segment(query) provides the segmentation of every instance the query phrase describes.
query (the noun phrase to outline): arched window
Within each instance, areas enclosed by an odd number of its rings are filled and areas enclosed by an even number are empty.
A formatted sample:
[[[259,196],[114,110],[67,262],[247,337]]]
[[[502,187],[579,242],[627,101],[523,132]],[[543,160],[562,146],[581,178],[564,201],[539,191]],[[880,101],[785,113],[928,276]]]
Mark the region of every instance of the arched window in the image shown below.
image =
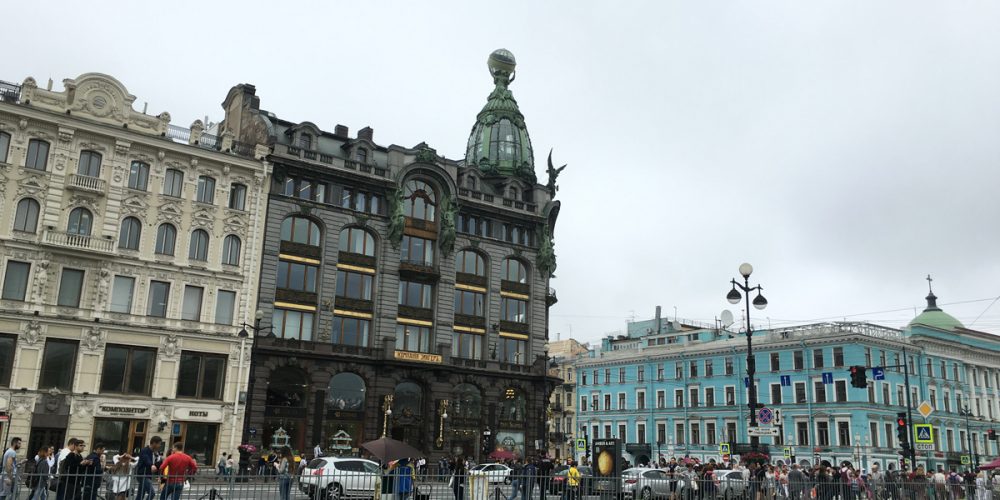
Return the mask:
[[[407,417],[418,416],[422,414],[422,390],[418,384],[411,382],[402,382],[395,387],[393,401],[393,408],[394,415],[398,415],[402,417]]]
[[[454,390],[453,403],[451,411],[452,415],[457,418],[479,419],[482,411],[482,399],[480,390],[475,385],[464,383],[456,386]]]
[[[508,258],[503,261],[501,272],[503,280],[519,283],[527,283],[527,271],[524,265],[518,260]]]
[[[469,175],[466,180],[467,187],[472,190],[475,190],[477,182],[475,177],[471,175]]]
[[[364,164],[368,162],[368,151],[364,148],[358,148],[356,154],[356,162]]]
[[[224,238],[222,261],[222,264],[229,265],[239,265],[241,246],[241,239],[235,235],[229,235]]]
[[[479,253],[471,250],[462,250],[456,254],[456,272],[485,277],[486,275],[485,261]]]
[[[281,240],[307,245],[320,246],[320,229],[318,225],[308,218],[296,216],[287,217],[282,223],[281,230]]]
[[[189,260],[207,261],[209,240],[209,236],[207,232],[201,229],[197,229],[192,232],[189,248]]]
[[[155,253],[163,255],[174,255],[176,238],[177,231],[175,227],[167,222],[158,226],[155,248]]]
[[[518,200],[518,189],[515,187],[511,186],[509,189],[509,197],[514,200]]]
[[[403,196],[404,200],[404,212],[406,216],[416,219],[431,221],[435,220],[436,195],[430,185],[425,182],[417,180],[410,180],[405,184]]]
[[[81,207],[79,207],[72,210],[69,216],[69,220],[67,228],[67,232],[71,234],[83,236],[89,236],[91,233],[93,217],[90,211]]]
[[[133,250],[138,250],[140,241],[141,231],[141,223],[136,217],[126,217],[121,224],[119,239],[119,248]]]
[[[303,149],[308,149],[306,150],[312,149],[312,142],[313,144],[312,138],[313,139],[311,135],[307,133],[301,133],[299,139],[299,147]]]
[[[309,378],[302,370],[284,368],[273,370],[267,380],[266,406],[301,408],[306,407],[306,389]]]
[[[523,420],[525,413],[525,400],[521,391],[515,388],[508,387],[504,392],[500,401],[500,420],[518,421]]]
[[[79,159],[77,172],[79,175],[91,177],[99,177],[102,158],[100,154],[94,151],[84,150],[86,151],[82,151]]]
[[[374,238],[367,230],[352,227],[343,229],[340,234],[339,245],[339,251],[360,254],[374,257],[375,253],[375,245]]]
[[[327,403],[328,408],[336,410],[363,411],[364,409],[366,397],[366,388],[364,380],[357,374],[349,372],[342,372],[331,378],[328,388]]]
[[[14,228],[15,231],[34,233],[37,231],[37,224],[40,211],[39,203],[35,200],[30,198],[24,198],[18,202],[16,209]]]

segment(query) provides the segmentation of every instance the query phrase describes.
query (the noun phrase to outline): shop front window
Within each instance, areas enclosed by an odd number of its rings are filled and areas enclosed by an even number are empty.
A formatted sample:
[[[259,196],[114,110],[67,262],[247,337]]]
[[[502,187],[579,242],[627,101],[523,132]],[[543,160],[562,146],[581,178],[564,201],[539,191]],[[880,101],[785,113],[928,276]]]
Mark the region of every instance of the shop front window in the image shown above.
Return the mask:
[[[464,383],[455,387],[454,392],[454,398],[452,402],[451,413],[455,418],[480,419],[482,412],[482,399],[480,390],[475,385]]]
[[[331,378],[328,389],[327,404],[328,408],[335,410],[358,411],[363,411],[366,397],[366,388],[364,380],[357,374],[349,372],[342,372]]]
[[[515,388],[507,388],[502,395],[499,406],[500,418],[501,421],[508,421],[517,422],[523,420],[525,413],[525,399],[521,391]]]
[[[423,394],[420,386],[412,382],[402,382],[395,387],[393,401],[393,416],[398,415],[404,417],[409,417],[420,416],[422,413],[422,404]]]
[[[306,389],[309,378],[304,372],[295,369],[279,368],[271,372],[267,383],[266,404],[270,406],[297,408],[304,408],[306,404]]]

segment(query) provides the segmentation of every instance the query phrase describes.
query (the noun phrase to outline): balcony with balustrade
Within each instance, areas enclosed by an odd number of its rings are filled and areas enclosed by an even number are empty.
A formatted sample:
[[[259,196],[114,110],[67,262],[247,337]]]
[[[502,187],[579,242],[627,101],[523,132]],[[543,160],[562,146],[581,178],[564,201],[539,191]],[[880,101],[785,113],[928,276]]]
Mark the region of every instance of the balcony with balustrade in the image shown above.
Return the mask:
[[[48,246],[76,250],[94,252],[104,254],[113,254],[115,247],[113,239],[74,234],[69,232],[47,229],[43,231],[42,244]]]
[[[105,180],[100,178],[78,174],[71,174],[67,181],[66,188],[69,189],[93,193],[98,194],[103,196],[106,192],[107,188],[107,184]]]

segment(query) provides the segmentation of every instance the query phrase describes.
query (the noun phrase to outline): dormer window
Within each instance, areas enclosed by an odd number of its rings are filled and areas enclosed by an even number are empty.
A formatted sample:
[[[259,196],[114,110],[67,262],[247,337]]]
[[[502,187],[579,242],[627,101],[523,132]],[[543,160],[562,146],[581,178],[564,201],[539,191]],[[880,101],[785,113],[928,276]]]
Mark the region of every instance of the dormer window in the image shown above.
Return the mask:
[[[509,188],[509,197],[514,200],[518,200],[518,190],[517,188],[513,186]]]
[[[471,175],[467,177],[466,182],[468,189],[472,190],[476,190],[476,179],[475,177]]]
[[[312,149],[313,139],[311,135],[306,133],[301,133],[299,139],[299,147],[303,149]]]
[[[356,152],[356,161],[363,164],[368,162],[368,151],[363,148],[358,148]]]

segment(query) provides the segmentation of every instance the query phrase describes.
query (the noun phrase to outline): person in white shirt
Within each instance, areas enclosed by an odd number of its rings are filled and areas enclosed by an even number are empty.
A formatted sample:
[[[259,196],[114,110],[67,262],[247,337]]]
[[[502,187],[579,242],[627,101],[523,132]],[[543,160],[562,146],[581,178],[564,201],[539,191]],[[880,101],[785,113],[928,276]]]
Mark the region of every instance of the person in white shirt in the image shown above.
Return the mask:
[[[322,456],[322,451],[321,447],[318,443],[314,448],[313,452],[314,454],[314,458],[317,458]]]

